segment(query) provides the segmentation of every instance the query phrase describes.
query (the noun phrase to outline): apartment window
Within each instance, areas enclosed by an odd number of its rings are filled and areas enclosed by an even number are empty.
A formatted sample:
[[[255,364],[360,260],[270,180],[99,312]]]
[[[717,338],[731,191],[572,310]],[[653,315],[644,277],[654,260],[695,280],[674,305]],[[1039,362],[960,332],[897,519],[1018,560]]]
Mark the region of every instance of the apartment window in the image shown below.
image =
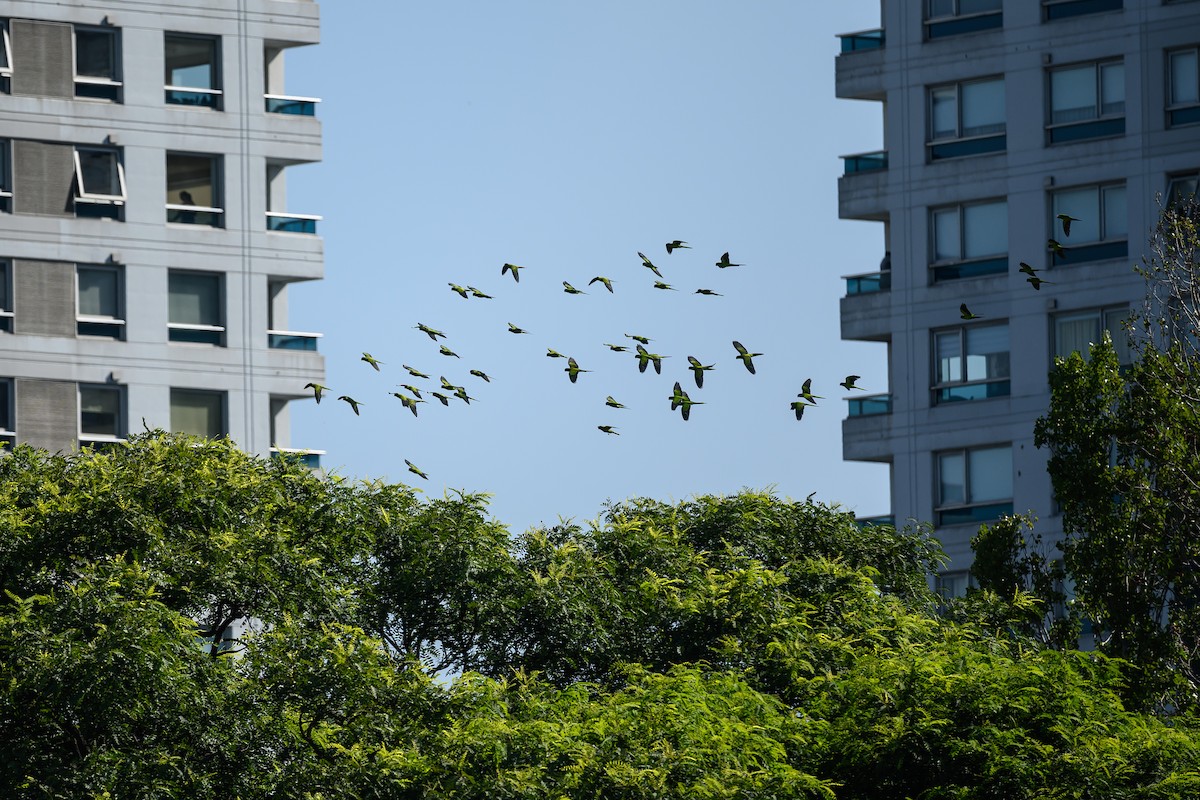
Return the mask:
[[[1048,21],[1108,11],[1122,10],[1124,0],[1043,0],[1044,17]]]
[[[196,273],[171,270],[168,277],[169,311],[169,341],[180,342],[223,345],[225,333],[223,317],[223,296],[222,275],[213,273]]]
[[[168,153],[166,157],[166,220],[173,223],[219,227],[223,224],[223,210],[221,206],[220,159],[216,156],[198,154]]]
[[[79,440],[81,445],[89,446],[98,443],[112,443],[122,441],[124,435],[123,392],[121,387],[111,386],[96,386],[80,385],[79,390]]]
[[[12,207],[12,192],[10,146],[9,140],[0,138],[0,212],[11,213]]]
[[[1006,148],[1005,97],[1003,78],[990,78],[929,88],[929,128],[930,132],[929,157],[934,160],[1001,151]]]
[[[1198,186],[1198,174],[1194,173],[1172,176],[1168,182],[1167,202],[1168,206],[1184,200],[1195,200]]]
[[[166,33],[165,38],[165,101],[170,104],[220,109],[222,98],[219,64],[219,37]]]
[[[77,216],[119,218],[121,206],[125,203],[127,194],[124,171],[119,152],[110,148],[98,148],[76,147],[74,154],[75,178],[75,204]]]
[[[227,431],[225,420],[225,392],[171,388],[170,393],[170,425],[173,432],[190,434],[206,438],[215,438],[225,435]]]
[[[0,20],[0,91],[7,93],[11,90],[9,84],[12,72],[11,44],[7,20]]]
[[[935,369],[934,402],[940,404],[1005,396],[1010,395],[1010,359],[1009,326],[1005,323],[968,326],[934,332]]]
[[[938,476],[938,491],[936,517],[938,526],[977,523],[992,520],[1012,513],[1012,466],[1011,445],[1006,444],[1001,446],[985,447],[948,451],[936,454],[936,465]]]
[[[1124,324],[1131,314],[1128,306],[1119,306],[1062,313],[1054,316],[1054,355],[1066,359],[1072,352],[1079,352],[1086,360],[1090,355],[1091,344],[1100,342],[1105,331],[1110,335],[1119,364],[1124,365],[1133,363],[1129,339]]]
[[[1102,137],[1123,135],[1125,131],[1125,94],[1123,61],[1115,60],[1066,67],[1050,71],[1050,124],[1047,129],[1049,143],[1061,143]]]
[[[1067,248],[1061,256],[1053,256],[1056,260],[1068,264],[1127,257],[1128,215],[1126,204],[1126,192],[1124,184],[1112,184],[1074,188],[1055,192],[1052,197],[1052,228],[1056,233],[1056,239]],[[1073,217],[1070,236],[1066,237],[1057,218],[1061,213]]]
[[[1008,227],[1007,206],[1005,199],[938,208],[930,210],[931,250],[933,256],[931,266],[934,282],[1007,272]]]
[[[1168,124],[1172,126],[1200,122],[1200,56],[1200,48],[1192,48],[1168,52]]]
[[[970,589],[976,588],[976,583],[971,573],[966,570],[937,573],[935,580],[935,590],[944,602],[965,597]]]
[[[8,379],[0,379],[0,445],[5,445],[10,449],[15,446],[16,440],[12,381]]]
[[[75,96],[120,102],[122,86],[120,74],[120,42],[118,30],[110,28],[90,28],[76,27],[74,31],[75,45]]]
[[[92,336],[119,339],[123,338],[125,326],[122,300],[123,292],[121,267],[84,265],[76,267],[77,299],[77,334],[81,336]]]
[[[1002,27],[1002,0],[927,0],[926,38],[932,39]]]
[[[0,260],[0,331],[12,333],[13,325],[12,280],[12,273],[11,262],[4,260]]]

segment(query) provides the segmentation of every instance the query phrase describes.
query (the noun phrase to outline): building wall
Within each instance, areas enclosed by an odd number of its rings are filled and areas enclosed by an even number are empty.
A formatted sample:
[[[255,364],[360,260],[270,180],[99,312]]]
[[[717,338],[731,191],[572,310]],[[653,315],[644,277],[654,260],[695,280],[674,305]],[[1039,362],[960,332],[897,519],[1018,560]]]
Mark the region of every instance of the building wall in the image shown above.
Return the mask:
[[[321,159],[321,126],[316,117],[265,112],[264,92],[284,93],[281,51],[318,41],[318,6],[310,0],[210,0],[202,4],[76,0],[72,2],[7,2],[2,5],[12,41],[13,75],[0,99],[0,139],[8,139],[13,191],[10,213],[0,213],[0,258],[9,262],[12,279],[13,333],[0,333],[0,378],[121,386],[124,394],[123,432],[170,426],[170,389],[194,388],[225,392],[226,432],[250,452],[292,445],[286,423],[286,401],[311,396],[302,386],[323,377],[323,358],[314,351],[268,348],[268,318],[272,291],[293,281],[319,279],[323,274],[323,242],[313,234],[268,231],[266,211],[288,209],[282,180],[274,181],[268,202],[268,173]],[[167,289],[169,269],[220,274],[223,285],[224,346],[169,341]],[[219,40],[220,110],[165,102],[164,33],[212,36]],[[222,226],[170,223],[166,186],[167,152],[217,156]],[[76,332],[74,270],[76,265],[119,265],[124,276],[124,340],[81,335]],[[74,153],[76,146],[114,148],[123,164],[127,193],[117,219],[77,217]],[[75,26],[116,31],[119,43],[119,101],[75,97]],[[10,386],[17,439],[57,448],[78,438],[78,405],[55,411],[52,421]],[[286,301],[275,297],[274,328],[287,330]],[[50,277],[35,280],[30,269],[43,264]],[[36,36],[56,43],[46,48]]]

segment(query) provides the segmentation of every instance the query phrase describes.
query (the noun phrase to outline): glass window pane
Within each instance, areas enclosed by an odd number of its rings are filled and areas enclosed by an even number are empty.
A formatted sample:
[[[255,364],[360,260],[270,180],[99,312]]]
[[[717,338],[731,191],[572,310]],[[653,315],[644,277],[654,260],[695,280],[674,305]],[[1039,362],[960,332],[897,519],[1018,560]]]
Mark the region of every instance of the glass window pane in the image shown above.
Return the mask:
[[[1132,356],[1129,337],[1125,329],[1124,324],[1129,315],[1129,309],[1125,308],[1109,309],[1103,313],[1103,327],[1109,332],[1119,364],[1132,364]]]
[[[1197,187],[1197,178],[1178,178],[1171,181],[1168,192],[1168,204],[1172,204],[1182,199],[1192,198],[1196,195]]]
[[[939,505],[942,506],[966,503],[965,486],[964,454],[956,452],[938,455],[939,491]]]
[[[9,263],[0,261],[0,310],[7,311],[11,311],[9,288],[10,284],[9,275]]]
[[[1124,186],[1109,186],[1102,190],[1104,206],[1104,227],[1103,234],[1105,239],[1115,239],[1126,238],[1128,234],[1128,216],[1126,202],[1126,192]]]
[[[954,15],[955,9],[954,0],[929,0],[928,4],[929,8],[928,15],[930,19],[935,18]]]
[[[1002,447],[982,449],[969,451],[969,502],[978,503],[1012,498],[1012,472],[1011,445]]]
[[[167,154],[167,195],[166,200],[168,204],[191,205],[203,207],[220,207],[216,202],[215,160],[212,156],[176,154]]]
[[[1005,131],[1004,81],[1001,79],[964,84],[962,88],[962,136],[985,135]]]
[[[1056,217],[1061,214],[1066,214],[1076,219],[1072,224],[1070,238],[1058,237],[1064,244],[1095,242],[1100,240],[1100,222],[1099,191],[1094,187],[1056,192],[1053,196],[1053,212],[1055,217],[1052,228],[1057,232],[1061,231],[1061,225]]]
[[[9,141],[6,139],[0,139],[0,189],[10,191],[11,187],[9,179]]]
[[[1007,206],[1005,201],[995,203],[979,204],[967,206],[963,208],[965,244],[964,255],[967,259],[1006,254],[1008,249]]]
[[[1200,75],[1200,68],[1197,63],[1197,50],[1178,52],[1170,54],[1170,101],[1171,105],[1200,103],[1200,87],[1198,79]]]
[[[196,390],[172,389],[170,399],[170,423],[172,432],[186,433],[209,438],[219,437],[225,433],[222,393]]]
[[[77,272],[78,288],[78,313],[82,315],[106,317],[116,319],[120,318],[118,300],[118,276],[115,269],[79,268]]]
[[[1009,377],[1009,330],[1007,325],[991,325],[983,327],[970,327],[966,329],[966,381],[974,381]]]
[[[1066,358],[1073,352],[1078,352],[1086,358],[1089,354],[1090,344],[1098,339],[1098,318],[1095,312],[1082,314],[1062,315],[1055,319],[1055,355]]]
[[[961,339],[959,331],[949,331],[935,334],[935,354],[937,362],[937,381],[941,384],[962,381]]]
[[[932,139],[956,138],[958,134],[957,92],[955,87],[945,87],[931,90],[931,113]]]
[[[172,35],[168,34],[165,38],[165,82],[167,86],[207,89],[219,89],[217,77],[217,40],[208,38]]]
[[[1095,118],[1097,104],[1095,67],[1091,65],[1051,71],[1051,122],[1057,124]]]
[[[78,150],[81,173],[79,177],[82,183],[82,193],[90,195],[117,196],[122,195],[117,169],[117,156],[115,152],[98,150]]]
[[[0,430],[13,432],[13,422],[11,412],[11,382],[7,381],[0,381]]]
[[[83,77],[103,78],[113,80],[117,80],[116,61],[116,36],[114,32],[102,31],[76,30],[75,34],[76,50],[76,76]]]
[[[1002,8],[1002,0],[961,0],[960,5],[959,13],[963,15],[973,14],[994,11],[1000,11]]]
[[[114,388],[82,387],[80,391],[80,430],[83,435],[120,437],[120,391]]]
[[[957,261],[962,259],[958,208],[935,211],[933,215],[934,233],[934,261]]]
[[[1107,115],[1124,113],[1125,92],[1123,63],[1105,64],[1100,67],[1101,83],[1101,114]]]
[[[169,323],[221,326],[222,322],[220,295],[220,276],[190,273],[171,272],[169,276]]]

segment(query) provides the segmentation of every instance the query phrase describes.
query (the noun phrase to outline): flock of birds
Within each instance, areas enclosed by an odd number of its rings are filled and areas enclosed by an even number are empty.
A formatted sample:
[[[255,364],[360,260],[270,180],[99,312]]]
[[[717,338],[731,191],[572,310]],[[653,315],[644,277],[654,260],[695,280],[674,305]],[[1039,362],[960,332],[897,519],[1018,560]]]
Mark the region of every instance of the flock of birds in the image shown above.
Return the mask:
[[[428,402],[425,395],[448,407],[454,398],[469,406],[473,399],[465,386],[453,383],[444,376],[439,376],[439,384],[420,386],[410,383],[400,383],[396,387],[403,390],[389,393],[416,417],[419,405]],[[644,373],[652,365],[656,374],[662,375],[663,360],[671,357],[647,350],[653,339],[642,335],[625,333],[630,344],[603,343],[609,350],[616,353],[630,353],[636,360],[639,372]],[[667,399],[672,412],[679,411],[683,421],[689,420],[693,406],[704,405],[703,401],[693,400],[678,379]],[[805,410],[825,398],[812,392],[812,379],[807,377],[793,401],[788,406],[797,421],[802,420]],[[447,333],[419,322],[414,328],[427,335],[438,347],[438,353],[445,358],[462,358],[442,340],[448,340]],[[582,368],[574,357],[547,347],[546,357],[565,360],[564,372],[573,385],[581,375],[592,371]],[[732,340],[735,357],[751,375],[757,374],[754,359],[765,354],[752,351],[737,340]],[[687,355],[688,369],[697,389],[703,389],[705,373],[716,368],[716,364],[705,364],[693,355]],[[659,266],[643,253],[637,252],[643,267],[654,274],[653,288],[664,291],[679,291],[665,281]],[[448,282],[449,289],[464,299],[494,299],[490,295],[473,286]],[[1037,291],[1046,281],[1037,276],[1038,270],[1020,261],[1020,272],[1027,275],[1027,280]],[[509,275],[519,285],[524,266],[504,262],[500,271],[501,277]],[[400,365],[412,379],[432,382],[431,375],[407,364]],[[598,274],[588,282],[588,286],[599,284],[610,293],[614,293],[613,278]],[[304,387],[311,390],[318,405],[330,388],[321,384],[311,382]],[[839,385],[847,391],[864,390],[857,383],[861,376],[850,374]],[[368,352],[362,352],[361,360],[379,373],[384,362]],[[714,265],[721,270],[744,266],[731,260],[729,252],[725,252]],[[668,256],[678,249],[693,249],[686,241],[676,239],[664,244]],[[346,403],[358,416],[363,402],[343,393],[337,399]],[[1066,249],[1053,238],[1047,243],[1054,257],[1062,257]],[[959,306],[962,320],[982,319],[963,303]],[[595,427],[606,435],[621,435],[615,425],[601,424]],[[492,382],[490,376],[480,369],[471,368],[470,375],[486,383]],[[587,294],[564,279],[563,292],[569,295]],[[428,481],[428,475],[406,458],[408,471]],[[1069,237],[1071,223],[1075,218],[1060,213],[1064,234]],[[508,333],[515,335],[529,335],[528,331],[508,321]],[[625,405],[609,395],[604,403],[609,408],[624,409]],[[699,287],[693,294],[705,296],[722,296],[717,291]]]

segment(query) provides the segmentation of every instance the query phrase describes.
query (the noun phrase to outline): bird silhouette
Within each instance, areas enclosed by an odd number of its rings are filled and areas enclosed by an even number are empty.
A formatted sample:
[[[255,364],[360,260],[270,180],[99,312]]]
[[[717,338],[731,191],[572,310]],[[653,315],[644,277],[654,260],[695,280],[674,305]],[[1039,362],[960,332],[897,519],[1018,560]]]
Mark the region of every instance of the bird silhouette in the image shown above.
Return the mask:
[[[568,372],[570,381],[575,383],[579,374],[585,372],[590,372],[590,370],[581,369],[573,357],[568,359],[568,366],[563,370]]]
[[[741,360],[748,371],[752,374],[756,374],[752,358],[763,355],[762,353],[752,353],[739,342],[735,340],[732,343],[738,354],[737,358]]]
[[[366,362],[372,366],[377,372],[380,371],[380,364],[385,363],[373,357],[368,352],[363,352],[360,360]]]
[[[469,370],[469,374],[480,378],[486,382],[490,383],[490,377],[482,371],[475,369]]]
[[[708,296],[722,296],[721,294],[709,289],[703,288],[697,290],[693,293]]]
[[[508,332],[515,334],[528,334],[528,331],[517,326],[510,322],[506,324],[508,324]]]
[[[603,344],[613,352],[625,352],[628,350],[628,346],[605,343]]]
[[[347,402],[353,410],[356,416],[360,415],[359,406],[363,404],[347,395],[342,395],[337,399]]]
[[[446,338],[446,334],[442,332],[427,326],[419,322],[415,327],[415,328],[427,334],[435,343],[438,337]]]
[[[715,365],[704,366],[700,361],[693,356],[689,355],[687,359],[693,372],[697,388],[702,388],[704,372],[715,368]]]
[[[676,290],[675,288],[664,282],[655,280],[654,284],[654,288],[662,290]]]
[[[451,383],[443,376],[439,376],[442,388],[447,391],[453,392],[463,388],[463,387]]]
[[[789,407],[793,410],[797,421],[801,420],[803,416],[805,408],[811,405],[801,400],[791,402]]]
[[[1052,253],[1052,258],[1065,259],[1066,257],[1066,248],[1054,239],[1048,239],[1047,244],[1048,248]]]
[[[574,287],[568,282],[564,280],[562,283],[564,287],[564,292],[573,295],[585,294],[587,293]]]
[[[423,479],[428,480],[427,474],[420,469],[409,460],[405,459],[405,463],[409,471],[422,478]]]
[[[603,284],[606,289],[611,293],[613,293],[612,280],[604,276],[597,276],[589,281],[589,285],[599,282]]]
[[[671,410],[673,411],[680,407],[683,420],[687,421],[690,417],[690,412],[693,405],[704,404],[699,401],[693,401],[682,388],[678,380],[674,386],[673,394],[668,398],[671,402]]]
[[[980,316],[971,312],[965,303],[961,303],[960,306],[960,318],[964,320],[969,320],[981,318]]]
[[[656,373],[661,375],[661,359],[668,357],[648,352],[641,344],[637,344],[637,356],[639,364],[639,372],[644,373],[648,363],[653,363]]]
[[[411,367],[407,365],[402,364],[402,367],[413,377],[423,379],[428,379],[430,376]]]
[[[1077,218],[1074,218],[1067,214],[1058,214],[1057,219],[1061,221],[1064,234],[1064,236],[1069,238],[1070,234],[1071,223],[1075,221],[1081,221]]]
[[[566,356],[553,349],[548,347],[546,355],[547,357],[556,358],[566,358]]]
[[[644,345],[648,345],[653,340],[647,337],[636,335],[624,334],[625,337],[631,339]]]
[[[438,400],[445,406],[449,406],[449,398],[445,395],[441,393],[435,391],[431,391],[431,395]]]
[[[742,266],[742,264],[730,262],[729,252],[725,252],[719,261],[715,262],[715,266],[722,269],[732,267]]]
[[[476,298],[483,299],[493,299],[491,295],[486,294],[474,287],[468,285],[467,289],[471,294],[471,296]]]
[[[692,249],[686,242],[679,240],[674,240],[665,244],[668,255],[672,253],[674,249]]]
[[[642,260],[644,266],[654,272],[659,278],[663,277],[661,273],[658,269],[644,254],[639,251],[638,255]]]
[[[1024,262],[1020,262],[1019,272],[1027,275],[1026,280],[1032,285],[1035,290],[1040,290],[1041,284],[1048,284],[1053,282],[1044,280],[1037,276],[1037,271],[1032,266]]]
[[[623,409],[627,407],[625,405],[617,401],[610,395],[606,399],[605,405],[617,409]]]
[[[452,291],[460,295],[464,299],[469,299],[469,289],[451,282],[447,283]]]
[[[816,399],[824,399],[823,396],[817,396],[811,393],[812,378],[808,378],[803,382],[801,391],[797,396],[802,398],[810,404],[816,405]]]
[[[418,416],[417,408],[417,404],[425,402],[423,399],[415,399],[398,392],[392,392],[391,394],[401,401],[404,407],[410,409],[414,417]]]
[[[311,382],[306,384],[304,388],[313,390],[315,401],[319,404],[325,391],[329,391],[327,387],[318,383]]]
[[[844,381],[839,384],[843,388],[848,391],[856,389],[863,390],[862,387],[857,386],[855,382],[862,377],[857,375],[847,375]]]
[[[442,355],[450,357],[461,358],[458,354],[454,352],[444,345],[440,345],[439,352]]]
[[[598,425],[597,428],[601,431],[607,434],[614,435],[620,435],[616,430],[615,426],[607,425]]]
[[[509,263],[505,263],[502,267],[501,273],[502,277],[506,272],[511,272],[514,281],[519,283],[519,270],[525,268],[523,267]]]
[[[400,384],[401,388],[408,390],[411,394],[418,398],[418,399],[422,397],[422,394],[418,387],[406,384]]]
[[[465,387],[458,387],[456,391],[454,392],[454,396],[464,401],[468,406],[472,400],[477,398],[471,398],[467,393]]]

